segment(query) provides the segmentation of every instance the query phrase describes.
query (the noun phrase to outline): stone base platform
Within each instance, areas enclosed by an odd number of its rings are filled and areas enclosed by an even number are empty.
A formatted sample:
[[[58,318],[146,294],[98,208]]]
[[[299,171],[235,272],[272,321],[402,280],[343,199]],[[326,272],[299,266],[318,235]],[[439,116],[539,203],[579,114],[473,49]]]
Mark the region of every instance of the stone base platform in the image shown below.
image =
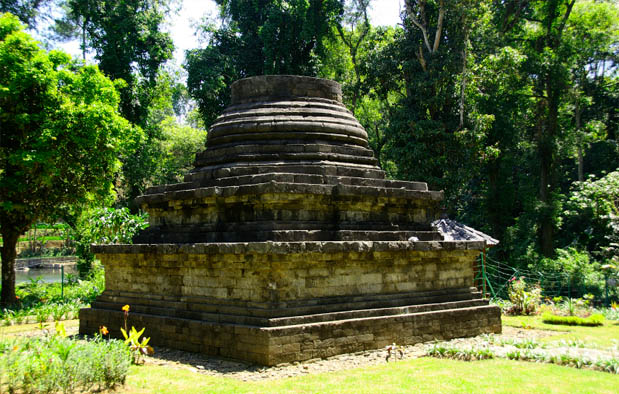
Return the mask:
[[[340,354],[382,348],[391,343],[406,345],[435,340],[446,340],[459,337],[473,336],[485,333],[501,333],[500,313],[497,307],[486,305],[469,306],[465,307],[454,302],[449,309],[391,315],[383,315],[274,327],[261,327],[248,325],[213,322],[136,313],[130,313],[129,324],[139,328],[146,327],[145,335],[151,337],[152,344],[193,352],[198,352],[219,357],[238,359],[263,365],[274,365],[317,358],[324,358]],[[123,313],[118,311],[95,309],[81,309],[80,314],[80,333],[95,333],[102,322],[111,327],[123,325]]]
[[[338,354],[380,348],[392,343],[409,344],[432,340],[501,332],[500,309],[487,303],[471,285],[473,281],[473,264],[484,242],[426,241],[317,241],[313,242],[268,242],[136,245],[115,245],[94,247],[106,270],[106,290],[89,308],[80,311],[80,334],[93,334],[104,324],[115,337],[120,336],[119,328],[124,324],[122,306],[128,303],[131,308],[128,325],[146,329],[145,335],[152,338],[152,344],[268,365],[326,357]]]

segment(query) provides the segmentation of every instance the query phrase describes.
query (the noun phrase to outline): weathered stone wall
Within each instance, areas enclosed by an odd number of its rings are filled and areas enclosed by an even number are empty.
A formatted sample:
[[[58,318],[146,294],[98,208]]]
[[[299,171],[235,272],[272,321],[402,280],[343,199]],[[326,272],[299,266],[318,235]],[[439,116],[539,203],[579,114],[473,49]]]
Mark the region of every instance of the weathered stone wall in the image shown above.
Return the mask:
[[[353,185],[318,185],[271,182],[241,186],[210,187],[169,193],[166,197],[172,199],[157,201],[157,195],[151,196],[148,204],[141,207],[149,212],[150,228],[139,235],[136,241],[140,243],[157,243],[161,237],[171,242],[221,242],[279,240],[286,241],[341,240],[343,236],[337,231],[368,231],[381,239],[377,231],[410,231],[429,230],[431,222],[437,218],[443,193],[430,191],[395,189],[395,192],[382,188]],[[296,240],[292,234],[281,234],[284,230],[300,231]],[[362,234],[358,234],[357,240],[365,240]]]
[[[139,329],[144,327],[153,344],[194,352],[200,352],[215,356],[234,358],[266,365],[328,357],[338,354],[382,348],[391,343],[404,345],[435,340],[446,340],[458,337],[472,336],[484,333],[501,333],[500,309],[487,305],[422,313],[352,319],[281,327],[259,327],[130,313],[129,326],[134,325]],[[113,336],[119,337],[118,327],[123,326],[123,313],[119,311],[82,309],[80,313],[80,333],[95,333],[103,321],[111,330]]]
[[[230,244],[123,246],[104,248],[108,253],[98,255],[106,269],[106,291],[154,294],[181,297],[203,297],[213,301],[224,300],[229,303],[234,301],[278,305],[284,305],[288,302],[325,297],[350,296],[462,288],[473,285],[473,263],[479,252],[466,248],[467,244],[451,242],[357,242],[244,243]]]

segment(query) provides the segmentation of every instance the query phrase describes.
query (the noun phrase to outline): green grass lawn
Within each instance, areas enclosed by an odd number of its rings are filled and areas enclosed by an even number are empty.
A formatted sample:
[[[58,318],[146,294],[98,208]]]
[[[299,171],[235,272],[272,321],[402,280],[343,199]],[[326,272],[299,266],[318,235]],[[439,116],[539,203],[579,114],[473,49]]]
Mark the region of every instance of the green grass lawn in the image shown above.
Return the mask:
[[[174,369],[157,366],[133,366],[125,386],[118,391],[129,393],[335,393],[545,393],[616,393],[619,386],[619,376],[597,371],[583,370],[547,364],[541,364],[503,360],[491,360],[472,362],[427,358],[421,358],[376,366],[283,379],[254,382],[244,382],[232,379],[206,376],[185,369]]]
[[[550,393],[619,393],[619,375],[558,365],[497,359],[471,362],[424,357],[360,368],[286,378],[248,382],[230,378],[209,376],[181,367],[150,365],[132,366],[125,385],[116,389],[115,393],[339,393]],[[557,330],[559,335],[540,339],[551,342],[563,339],[574,339],[604,347],[613,347],[613,340],[619,339],[619,324],[615,321],[607,321],[603,327],[568,327],[544,324],[539,317],[503,317],[503,325],[522,327],[522,322],[533,328]],[[35,332],[39,330],[36,324],[18,326],[0,327],[0,337],[9,337],[25,331]],[[78,320],[64,322],[68,332],[76,332]]]
[[[26,324],[5,326],[0,326],[0,340],[4,337],[10,337],[18,335],[34,335],[42,333],[39,323],[30,323]],[[75,319],[70,320],[66,320],[62,322],[68,334],[72,334],[77,333],[79,326],[79,320]],[[44,323],[44,327],[48,332],[55,333],[55,322]]]
[[[619,376],[603,372],[546,364],[513,361],[502,359],[470,362],[445,359],[421,358],[381,365],[299,377],[255,382],[244,382],[229,378],[207,376],[184,369],[174,369],[150,365],[133,367],[121,392],[136,393],[289,393],[413,393],[417,392],[440,393],[617,393],[619,389]],[[606,321],[602,327],[582,327],[550,325],[542,322],[540,316],[503,317],[503,324],[520,328],[524,325],[532,328],[556,331],[558,335],[542,338],[541,341],[576,340],[606,348],[614,346],[613,340],[619,340],[619,321]]]
[[[579,340],[586,343],[590,343],[602,347],[609,347],[613,346],[613,340],[619,341],[619,321],[612,321],[606,320],[603,326],[595,327],[573,326],[556,325],[543,323],[541,316],[502,316],[503,325],[521,328],[525,326],[535,329],[549,330],[556,331],[558,335],[547,337],[540,339],[541,342],[550,342],[562,340]]]

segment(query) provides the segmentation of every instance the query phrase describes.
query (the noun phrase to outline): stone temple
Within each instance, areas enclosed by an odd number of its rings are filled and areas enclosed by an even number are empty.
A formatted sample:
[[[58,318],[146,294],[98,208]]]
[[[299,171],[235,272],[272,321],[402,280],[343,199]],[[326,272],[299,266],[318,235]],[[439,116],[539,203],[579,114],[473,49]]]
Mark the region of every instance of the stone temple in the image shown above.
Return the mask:
[[[333,81],[298,76],[259,76],[234,82],[231,103],[209,130],[205,152],[198,153],[194,168],[180,184],[151,187],[137,202],[149,215],[150,227],[135,237],[133,245],[109,245],[93,247],[105,267],[106,289],[89,308],[80,311],[80,334],[93,334],[103,324],[117,337],[123,322],[122,305],[130,304],[129,326],[145,327],[152,344],[269,365],[379,348],[392,343],[403,344],[501,332],[500,309],[487,303],[473,286],[475,260],[486,243],[482,240],[450,240],[430,224],[439,217],[442,192],[428,190],[426,183],[386,180],[369,147],[365,130],[342,103],[341,86]]]

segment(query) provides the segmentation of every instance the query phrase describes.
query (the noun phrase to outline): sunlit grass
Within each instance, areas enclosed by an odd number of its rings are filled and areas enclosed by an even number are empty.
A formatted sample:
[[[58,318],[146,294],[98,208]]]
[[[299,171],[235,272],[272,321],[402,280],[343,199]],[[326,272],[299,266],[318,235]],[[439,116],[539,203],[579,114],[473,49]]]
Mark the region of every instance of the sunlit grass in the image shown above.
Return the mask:
[[[579,340],[586,343],[591,343],[601,347],[609,347],[613,346],[613,340],[619,340],[619,321],[606,320],[603,326],[595,327],[573,326],[566,326],[549,324],[543,323],[541,316],[502,316],[503,325],[515,327],[519,328],[528,327],[535,329],[549,330],[557,332],[557,335],[541,338],[540,341],[545,342],[550,342],[560,340]]]
[[[547,364],[540,364],[502,360],[492,360],[473,362],[426,358],[422,358],[368,367],[266,381],[244,382],[233,379],[207,376],[184,369],[175,369],[158,366],[145,366],[133,367],[121,392],[136,393],[339,393],[414,393],[418,392],[449,393],[614,393],[619,385],[619,376],[597,371],[583,370]]]

